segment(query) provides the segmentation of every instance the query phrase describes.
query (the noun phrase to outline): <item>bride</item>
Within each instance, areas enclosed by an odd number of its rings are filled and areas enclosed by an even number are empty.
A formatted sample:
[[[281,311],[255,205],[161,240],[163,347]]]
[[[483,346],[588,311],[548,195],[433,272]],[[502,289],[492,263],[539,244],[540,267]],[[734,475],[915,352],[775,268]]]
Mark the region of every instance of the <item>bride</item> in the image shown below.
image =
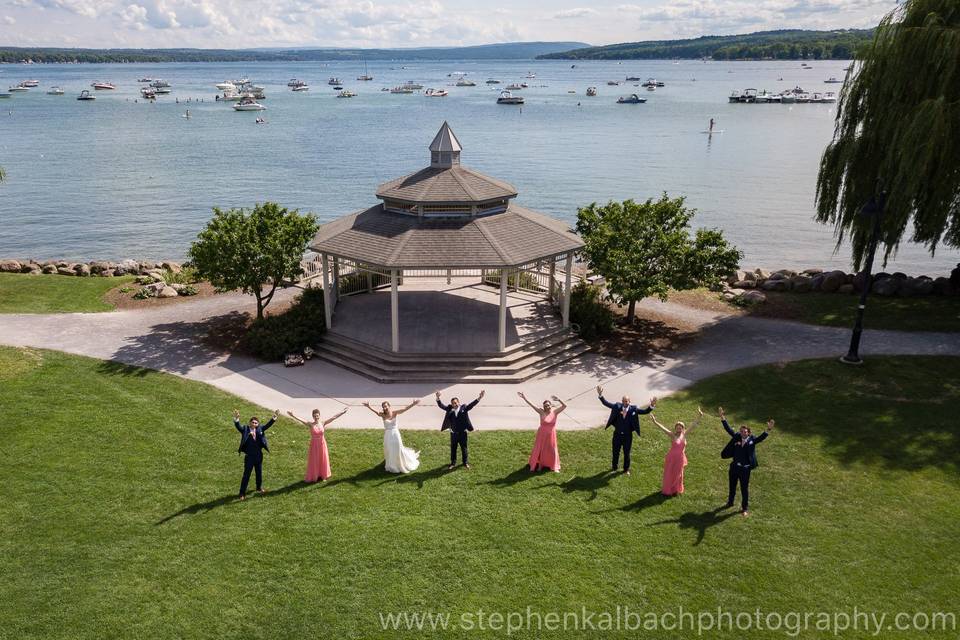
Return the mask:
[[[404,446],[397,424],[397,416],[416,406],[420,402],[418,398],[402,409],[393,410],[387,400],[381,403],[381,411],[374,410],[368,401],[362,404],[383,419],[384,431],[384,454],[386,471],[394,473],[408,473],[418,469],[420,462],[419,458],[420,452]]]

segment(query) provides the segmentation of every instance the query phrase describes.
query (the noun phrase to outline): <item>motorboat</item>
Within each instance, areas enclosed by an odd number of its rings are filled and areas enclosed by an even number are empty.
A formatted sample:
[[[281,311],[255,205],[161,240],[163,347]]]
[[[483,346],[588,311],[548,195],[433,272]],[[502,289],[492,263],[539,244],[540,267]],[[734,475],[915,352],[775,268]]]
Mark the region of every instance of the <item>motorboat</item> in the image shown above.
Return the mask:
[[[47,92],[48,95],[64,95],[64,91],[61,87],[57,86],[53,86]]]
[[[837,96],[835,92],[825,92],[822,96],[822,102],[827,103],[833,103],[837,102]]]
[[[242,98],[242,96],[234,91],[227,90],[221,95],[217,95],[215,99],[217,101],[240,101]]]
[[[233,106],[234,110],[239,111],[261,111],[266,110],[267,107],[258,103],[253,98],[245,97],[240,100],[240,102]]]
[[[288,81],[287,86],[292,88],[300,85],[305,83],[303,81],[295,78],[292,78]]]
[[[456,82],[455,86],[462,87],[472,87],[476,86],[476,83],[472,81],[465,78],[462,78]]]
[[[309,90],[309,86],[305,83],[302,83],[292,87],[292,91],[295,92],[304,92]]]
[[[98,81],[91,84],[91,87],[97,90],[115,90],[116,86],[111,83],[107,82],[102,82]]]
[[[618,98],[617,103],[622,104],[642,104],[646,102],[646,98],[642,98],[638,96],[639,95],[635,93],[628,96],[622,96]]]
[[[742,93],[739,91],[734,91],[729,95],[728,99],[730,103],[737,103],[741,102]]]
[[[656,89],[656,85],[646,85],[645,87],[647,91],[655,91]]]
[[[501,82],[502,81],[496,79],[490,78],[485,81],[486,84],[493,85],[500,84]]]
[[[339,98],[351,98],[356,96],[357,94],[349,90],[343,90],[338,93],[336,97]]]
[[[8,91],[11,92],[25,92],[29,91],[29,88],[22,85],[17,85],[9,87]]]
[[[534,79],[536,78],[536,74],[535,73],[531,71],[525,76],[528,79]]]
[[[755,103],[757,97],[758,91],[753,88],[748,88],[743,91],[740,97],[740,103]]]
[[[345,88],[341,85],[337,85],[332,87],[334,91],[341,91]]]
[[[166,88],[170,87],[170,83],[166,81],[161,79],[157,79],[150,84],[151,87],[159,89],[162,88]]]
[[[332,86],[341,85],[342,81],[338,78],[334,77],[332,77],[328,79],[328,83],[327,84]]]
[[[84,101],[91,101],[97,99],[94,95],[90,93],[90,91],[85,89],[81,91],[80,95],[77,98],[77,100]]]
[[[388,90],[392,94],[410,94],[414,93],[414,90],[405,86],[397,86]]]
[[[627,76],[624,81],[631,82],[639,82],[641,78],[632,76]]]
[[[449,93],[445,90],[441,89],[428,88],[424,94],[427,97],[446,97]]]
[[[833,84],[841,84],[845,81],[832,76],[831,77],[825,80],[824,79],[824,83]]]
[[[152,100],[156,99],[157,93],[156,89],[149,87],[145,87],[140,89],[141,94],[145,99]]]
[[[142,77],[137,80],[137,82],[142,83],[149,83],[153,81],[153,79],[149,77]]]
[[[649,78],[643,82],[641,86],[648,88],[651,87],[661,87],[665,86],[664,83],[653,78]]]
[[[497,100],[497,104],[520,105],[524,104],[524,98],[521,96],[514,96],[510,90],[502,90]]]
[[[34,79],[29,80],[21,81],[20,85],[29,88],[35,88],[39,86],[39,81]]]
[[[424,88],[422,84],[409,80],[402,85],[402,86],[409,89],[414,90],[420,90]]]
[[[621,83],[618,81],[607,81],[606,85],[607,84],[609,86],[617,86]]]
[[[597,95],[597,88],[593,86],[589,87],[588,87],[586,91],[586,95],[592,97]]]
[[[223,81],[225,82],[217,83],[215,86],[218,90],[225,91],[231,90],[236,91],[236,86],[233,82],[229,81]]]
[[[506,89],[509,90],[514,91],[523,89],[527,85],[525,85],[518,83],[512,83],[508,85],[507,84]]]
[[[159,95],[164,94],[162,95],[170,94],[173,90],[168,86],[161,87],[151,87],[154,89],[155,93]]]

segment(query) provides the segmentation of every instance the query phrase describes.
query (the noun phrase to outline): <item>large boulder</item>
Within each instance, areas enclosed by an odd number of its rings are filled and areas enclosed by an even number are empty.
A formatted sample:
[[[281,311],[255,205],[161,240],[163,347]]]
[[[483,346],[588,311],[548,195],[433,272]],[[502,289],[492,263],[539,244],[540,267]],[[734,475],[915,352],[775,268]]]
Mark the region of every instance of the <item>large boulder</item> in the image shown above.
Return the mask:
[[[889,277],[874,281],[871,291],[877,295],[884,296],[891,296],[896,295],[902,281],[897,278]]]
[[[733,287],[741,289],[751,289],[756,288],[757,284],[756,280],[752,279],[746,279],[742,280],[738,280],[731,284]]]
[[[0,262],[0,272],[15,273],[21,273],[21,262],[14,260],[4,260]]]
[[[802,271],[803,274],[812,277],[823,273],[823,270],[819,268],[810,268]]]
[[[773,281],[782,280],[787,280],[791,277],[789,273],[785,270],[781,270],[771,274],[768,279]]]
[[[101,271],[98,275],[102,277],[114,277],[115,273],[112,269],[108,269]]]
[[[788,291],[791,281],[783,279],[769,279],[761,284],[760,288],[767,291]]]
[[[744,293],[740,298],[743,302],[750,304],[760,304],[766,302],[766,296],[760,291],[755,290],[751,290]]]
[[[811,291],[821,291],[822,283],[826,276],[825,274],[821,273],[816,275],[811,278]]]
[[[119,275],[128,274],[137,274],[139,271],[139,264],[135,261],[131,259],[126,259],[121,261],[116,265],[115,270]]]
[[[170,298],[177,297],[178,293],[173,287],[165,285],[157,294],[157,298]]]
[[[113,263],[106,261],[95,261],[90,263],[90,269],[91,273],[95,274],[99,274],[104,271],[113,269]]]
[[[56,273],[67,276],[73,276],[77,274],[73,269],[65,266],[63,267],[56,267]]]
[[[912,297],[930,295],[933,290],[933,281],[927,278],[915,278],[910,277],[900,280],[900,286],[898,290],[898,295],[905,297]]]
[[[841,285],[846,284],[847,275],[844,271],[834,270],[825,275],[820,285],[820,290],[824,292],[834,292],[838,290]]]
[[[54,274],[58,272],[58,269],[55,264],[44,264],[41,270],[43,274]]]
[[[182,271],[182,267],[179,263],[171,261],[164,261],[161,265],[162,268],[176,274],[178,274]]]
[[[770,272],[760,268],[754,270],[755,279],[760,280],[767,280],[770,276]]]
[[[91,275],[91,270],[88,264],[81,263],[74,266],[74,271],[77,276],[86,277]]]
[[[799,293],[804,293],[812,290],[812,278],[802,275],[794,275],[790,280],[792,290]]]
[[[30,261],[21,261],[21,273],[30,273],[34,271],[41,271],[41,265],[31,259]]]
[[[862,292],[866,288],[870,288],[867,284],[872,278],[869,281],[865,272],[861,271],[856,274],[853,279],[852,284],[854,288],[857,292]]]
[[[167,285],[161,282],[162,283],[152,283],[144,286],[142,290],[146,290],[150,295],[154,296],[158,296],[160,293]]]

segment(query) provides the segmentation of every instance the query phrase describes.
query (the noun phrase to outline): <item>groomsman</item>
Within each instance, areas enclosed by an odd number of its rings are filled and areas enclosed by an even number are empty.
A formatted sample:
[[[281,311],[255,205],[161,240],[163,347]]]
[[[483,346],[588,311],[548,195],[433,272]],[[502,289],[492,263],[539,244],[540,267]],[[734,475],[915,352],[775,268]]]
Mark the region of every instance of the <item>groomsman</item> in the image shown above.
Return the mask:
[[[741,490],[741,505],[740,512],[744,517],[749,516],[749,484],[751,471],[758,466],[755,450],[755,446],[766,439],[774,427],[775,423],[773,419],[768,420],[765,431],[758,436],[753,436],[750,427],[741,424],[739,431],[734,431],[729,425],[725,418],[724,410],[721,406],[718,411],[723,427],[732,438],[721,452],[721,459],[731,459],[729,470],[729,483],[728,500],[724,508],[729,508],[733,507],[738,482]]]
[[[266,492],[262,487],[262,473],[263,451],[269,452],[268,444],[265,431],[273,425],[279,414],[279,410],[275,411],[270,420],[261,427],[259,419],[255,416],[251,418],[249,424],[245,426],[241,426],[239,412],[235,410],[233,415],[234,419],[234,426],[241,435],[238,453],[244,453],[244,470],[241,482],[239,494],[240,500],[245,500],[247,487],[250,479],[251,471],[255,471],[256,489],[260,494]]]
[[[619,403],[610,403],[604,399],[602,386],[597,386],[598,397],[602,404],[611,410],[605,429],[612,426],[614,427],[612,443],[612,471],[618,471],[621,449],[623,453],[624,464],[623,468],[626,475],[630,475],[631,453],[633,433],[640,434],[639,415],[648,414],[655,409],[656,398],[651,398],[647,409],[641,409],[630,403],[629,396],[624,395]]]
[[[485,395],[485,391],[481,391],[477,399],[466,405],[462,405],[457,397],[452,397],[450,405],[444,405],[441,400],[440,391],[435,391],[437,406],[445,411],[445,415],[440,431],[450,430],[450,457],[451,461],[448,470],[453,470],[456,466],[458,446],[461,452],[463,466],[467,469],[471,469],[468,459],[468,433],[474,430],[469,415],[470,410],[474,408]]]

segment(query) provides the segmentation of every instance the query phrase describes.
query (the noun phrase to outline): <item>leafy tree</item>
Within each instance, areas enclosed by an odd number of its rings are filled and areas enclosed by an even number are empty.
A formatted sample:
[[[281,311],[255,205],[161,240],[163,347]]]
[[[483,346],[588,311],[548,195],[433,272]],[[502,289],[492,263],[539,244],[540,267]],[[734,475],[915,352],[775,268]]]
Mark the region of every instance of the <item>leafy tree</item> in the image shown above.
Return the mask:
[[[912,220],[911,240],[924,245],[933,253],[941,242],[951,247],[960,247],[960,37],[960,4],[954,0],[909,0],[883,18],[870,45],[862,53],[841,93],[833,139],[822,156],[817,185],[817,220],[835,226],[838,248],[847,237],[851,241],[854,267],[861,268],[872,244],[874,220],[859,213],[869,201],[884,202],[877,235],[884,252],[884,263],[895,252]]]
[[[218,291],[241,290],[257,298],[257,318],[262,318],[264,309],[270,302],[277,288],[283,280],[293,278],[303,273],[300,264],[307,245],[319,228],[313,214],[300,215],[297,210],[291,211],[271,202],[255,205],[252,211],[244,209],[214,210],[214,216],[189,249],[189,254],[199,276],[209,280]]]
[[[592,269],[604,277],[610,298],[619,304],[628,303],[627,323],[634,321],[636,301],[652,295],[665,300],[670,290],[683,290],[704,286],[714,286],[738,267],[742,253],[727,242],[719,230],[698,229],[692,238],[689,227],[696,210],[685,208],[683,197],[672,199],[664,194],[659,200],[610,202],[601,207],[594,203],[578,210],[577,230],[585,242],[584,252]]]

